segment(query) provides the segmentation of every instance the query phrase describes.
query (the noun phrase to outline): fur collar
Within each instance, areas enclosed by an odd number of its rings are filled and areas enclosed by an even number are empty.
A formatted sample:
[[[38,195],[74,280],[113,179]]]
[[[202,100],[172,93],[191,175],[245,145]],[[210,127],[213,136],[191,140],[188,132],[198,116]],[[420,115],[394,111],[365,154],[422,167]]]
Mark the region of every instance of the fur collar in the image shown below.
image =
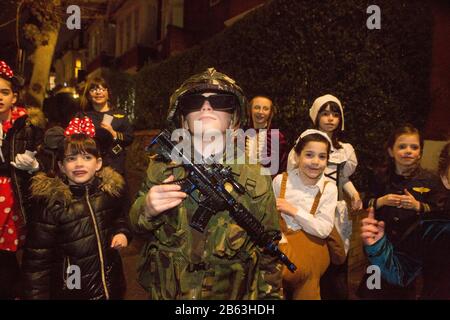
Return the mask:
[[[46,121],[45,116],[41,109],[36,107],[30,107],[27,109],[28,119],[33,126],[38,127],[44,129],[46,125]]]
[[[41,172],[32,177],[31,190],[32,197],[44,199],[51,205],[58,201],[59,202],[63,201],[66,204],[72,202],[73,194],[69,185],[64,182],[60,177],[52,178]],[[123,191],[125,184],[124,178],[110,167],[106,167],[98,172],[97,176],[99,179],[99,189],[112,196],[118,196]]]

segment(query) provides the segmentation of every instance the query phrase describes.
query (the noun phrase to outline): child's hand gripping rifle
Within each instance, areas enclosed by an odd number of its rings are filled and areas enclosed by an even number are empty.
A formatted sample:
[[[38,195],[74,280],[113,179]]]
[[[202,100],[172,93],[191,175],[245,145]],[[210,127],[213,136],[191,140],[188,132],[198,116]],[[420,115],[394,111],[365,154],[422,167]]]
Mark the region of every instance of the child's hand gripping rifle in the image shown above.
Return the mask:
[[[245,188],[234,180],[230,168],[208,160],[199,164],[195,164],[187,157],[182,152],[171,140],[171,135],[168,130],[164,130],[153,140],[150,146],[156,143],[160,146],[160,155],[167,161],[171,161],[171,154],[177,155],[182,161],[182,165],[188,173],[187,178],[170,183],[180,185],[183,192],[190,194],[197,188],[203,197],[198,203],[199,207],[194,214],[190,222],[190,226],[198,231],[203,232],[212,216],[219,211],[227,210],[236,223],[247,232],[251,240],[259,246],[268,250],[272,255],[276,255],[288,268],[291,272],[295,272],[297,268],[279,248],[275,241],[282,239],[279,231],[267,231],[261,223],[243,205],[236,201],[232,195],[226,190],[225,185],[230,183],[237,192],[241,194],[245,193]]]

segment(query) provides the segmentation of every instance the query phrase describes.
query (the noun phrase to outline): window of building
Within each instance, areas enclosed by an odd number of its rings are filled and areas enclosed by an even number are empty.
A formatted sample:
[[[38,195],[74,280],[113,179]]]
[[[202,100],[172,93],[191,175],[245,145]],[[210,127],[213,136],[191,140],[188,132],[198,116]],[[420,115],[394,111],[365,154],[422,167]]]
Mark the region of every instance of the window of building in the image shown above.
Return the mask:
[[[98,28],[96,32],[97,34],[97,40],[98,38],[97,45],[97,53],[96,51],[97,56],[101,54],[102,50],[103,43],[103,39],[101,35],[104,34],[104,30],[102,27],[102,33]]]
[[[122,43],[122,47],[121,54],[122,54],[126,51],[127,45],[127,41],[126,20],[122,20],[122,39],[123,39]]]
[[[75,67],[74,71],[75,75],[75,78],[78,79],[78,74],[79,70],[83,69],[82,68],[81,61],[80,59],[76,59],[75,63]]]
[[[183,28],[184,24],[184,0],[173,0],[172,16],[171,23],[173,25],[178,27]]]
[[[135,38],[136,38],[134,25],[135,23],[135,14],[133,10],[129,15],[130,25],[130,31],[129,35],[130,39],[130,47],[132,47],[135,43]]]
[[[90,53],[89,54],[92,61],[96,56],[95,49],[96,51],[96,43],[97,41],[95,32],[92,32],[91,34],[90,49]]]
[[[118,21],[116,28],[116,36],[117,40],[116,47],[116,55],[120,55],[121,51],[122,41],[122,34],[121,25]]]
[[[90,34],[90,42],[89,55],[91,60],[96,58],[101,52],[102,48],[101,34],[100,29],[97,27],[91,31]]]
[[[132,18],[131,14],[129,14],[126,19],[126,29],[127,33],[126,34],[127,42],[126,51],[130,49],[132,42],[132,29],[131,18]]]
[[[134,12],[134,26],[135,42],[136,46],[139,42],[139,9],[136,9]]]
[[[53,90],[56,86],[56,77],[55,73],[50,73],[48,84],[48,86],[50,91]]]

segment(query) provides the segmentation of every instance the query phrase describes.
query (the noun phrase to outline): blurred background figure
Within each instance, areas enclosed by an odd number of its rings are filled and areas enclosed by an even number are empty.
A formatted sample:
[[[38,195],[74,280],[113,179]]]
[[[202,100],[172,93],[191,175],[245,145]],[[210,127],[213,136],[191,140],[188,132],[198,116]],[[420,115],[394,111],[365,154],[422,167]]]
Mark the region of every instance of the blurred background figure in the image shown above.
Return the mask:
[[[248,129],[254,128],[256,131],[255,135],[247,136],[246,143],[246,152],[250,159],[256,159],[261,165],[269,170],[272,177],[285,170],[287,161],[287,146],[285,138],[281,131],[273,131],[272,121],[277,111],[276,107],[271,99],[262,95],[257,95],[249,103],[247,111],[248,115],[249,123]],[[273,143],[271,142],[277,138],[278,143]],[[278,167],[275,162],[273,164],[275,158],[278,162]]]
[[[46,116],[48,123],[48,128],[59,126],[65,128],[68,124],[70,120],[80,109],[80,101],[76,92],[74,88],[70,87],[57,86],[54,90],[54,94],[48,98],[44,100],[43,109],[44,115]]]
[[[106,129],[112,136],[114,140],[110,149],[103,160],[105,166],[110,166],[123,176],[125,173],[125,163],[126,155],[125,148],[133,142],[133,129],[126,115],[111,104],[111,90],[105,79],[100,77],[96,77],[89,80],[86,85],[81,101],[81,108],[85,113],[94,123],[96,130],[100,128]]]

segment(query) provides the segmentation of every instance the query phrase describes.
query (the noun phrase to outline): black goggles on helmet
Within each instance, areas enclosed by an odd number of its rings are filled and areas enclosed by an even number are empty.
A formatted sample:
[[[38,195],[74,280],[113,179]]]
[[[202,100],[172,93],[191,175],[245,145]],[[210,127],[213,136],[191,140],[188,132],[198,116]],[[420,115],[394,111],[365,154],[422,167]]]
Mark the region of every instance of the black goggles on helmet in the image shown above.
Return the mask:
[[[207,97],[200,94],[190,94],[181,96],[178,101],[179,110],[180,110],[184,117],[191,112],[199,111],[202,107],[205,101],[208,101],[211,106],[214,110],[219,111],[230,113],[234,112],[239,104],[238,98],[234,94],[216,93],[218,94],[211,95]]]

